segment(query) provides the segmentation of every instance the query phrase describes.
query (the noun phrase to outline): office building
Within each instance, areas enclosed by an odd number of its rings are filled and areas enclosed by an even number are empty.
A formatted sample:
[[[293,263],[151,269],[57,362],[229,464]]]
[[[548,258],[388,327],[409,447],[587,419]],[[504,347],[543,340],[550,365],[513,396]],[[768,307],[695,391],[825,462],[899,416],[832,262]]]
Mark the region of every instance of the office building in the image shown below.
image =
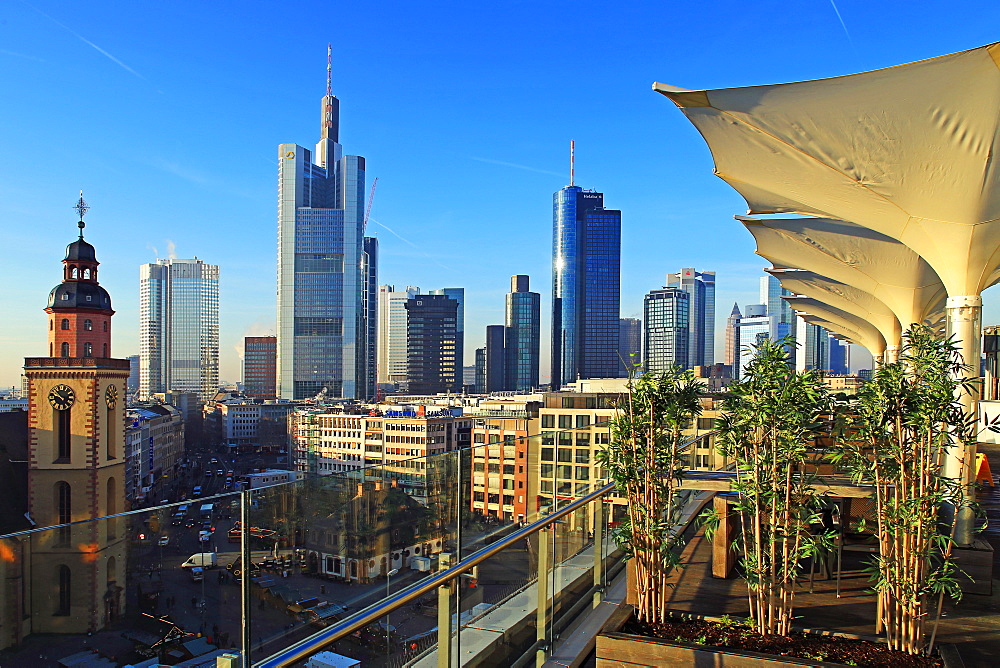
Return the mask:
[[[243,373],[243,391],[245,395],[259,401],[272,400],[276,399],[276,380],[277,340],[276,336],[261,336],[257,337],[245,337],[244,348]]]
[[[794,335],[795,313],[786,300],[781,297],[788,296],[794,296],[792,292],[782,287],[780,281],[772,275],[767,275],[760,278],[760,303],[766,306],[768,316],[774,316],[778,323],[789,325],[790,334]]]
[[[363,294],[362,305],[364,338],[364,361],[358,372],[364,379],[362,396],[370,398],[376,397],[378,393],[377,368],[378,308],[378,238],[365,236],[363,240],[362,269],[363,283]]]
[[[739,355],[738,332],[738,326],[742,315],[737,304],[735,302],[730,315],[727,319],[725,335],[725,351],[724,364],[729,367],[730,373],[734,373]]]
[[[456,323],[456,358],[460,368],[464,363],[464,309],[465,297],[464,288],[455,288],[453,287],[434,290],[430,290],[427,294],[449,297],[457,302]]]
[[[407,314],[404,303],[419,294],[419,286],[406,286],[405,290],[397,291],[393,285],[381,285],[378,289],[377,306],[378,310],[377,359],[377,382],[381,388],[393,391],[406,382],[407,366],[406,338],[407,326]]]
[[[203,402],[218,390],[219,371],[219,267],[194,259],[162,259],[153,264],[142,265],[140,269],[140,378],[139,399],[148,400],[153,394],[175,391],[197,393]]]
[[[460,364],[457,358],[457,337],[456,324],[458,309],[458,301],[444,295],[420,295],[403,303],[407,313],[407,375],[406,392],[410,394],[433,394],[449,392],[457,393],[461,391]]]
[[[688,348],[692,340],[690,333],[690,292],[676,287],[666,287],[659,290],[653,290],[645,296],[643,319],[645,325],[644,346],[644,371],[655,373],[667,371],[675,366],[687,367],[690,359]]]
[[[364,238],[365,196],[365,158],[343,154],[339,138],[339,100],[333,95],[328,64],[327,89],[321,104],[321,133],[314,152],[296,144],[282,144],[278,147],[279,177],[278,204],[277,368],[278,396],[288,399],[302,399],[323,393],[329,397],[363,398],[374,390],[374,372],[367,367],[372,358],[367,347],[374,345],[371,300],[377,261],[374,245]]]
[[[830,335],[829,342],[829,362],[831,373],[837,375],[848,375],[850,372],[850,349],[849,344]]]
[[[741,378],[743,370],[754,356],[754,348],[766,340],[775,340],[794,336],[793,321],[785,321],[779,309],[778,315],[770,315],[767,304],[754,304],[745,306],[745,315],[739,320],[737,341],[737,362],[733,370],[733,378]],[[790,356],[789,364],[794,366],[795,358],[794,339],[786,346]],[[780,303],[785,304],[784,300],[778,299]],[[762,297],[767,294],[762,291]]]
[[[483,365],[484,381],[483,392],[488,393],[503,391],[509,389],[506,377],[506,369],[507,357],[505,349],[505,327],[501,325],[491,325],[486,327],[486,343],[483,355]]]
[[[801,371],[813,369],[830,373],[831,368],[830,361],[830,334],[824,327],[808,323],[800,317],[796,316],[796,370]]]
[[[621,366],[618,376],[627,377],[630,371],[634,371],[637,364],[642,365],[642,320],[635,318],[620,318],[619,323],[619,358]]]
[[[710,366],[714,364],[715,334],[715,290],[716,276],[715,272],[699,272],[692,268],[682,268],[680,272],[667,275],[666,287],[679,288],[688,293],[690,313],[688,320],[689,326],[688,358],[686,366],[690,368],[697,366]]]
[[[620,310],[620,259],[621,211],[604,208],[604,193],[583,190],[580,186],[568,185],[554,194],[553,233],[553,282],[551,370],[551,388],[556,389],[577,379],[617,377],[621,369],[617,347]]]
[[[511,290],[506,296],[505,321],[506,329],[505,348],[506,354],[505,389],[515,391],[529,391],[538,386],[539,382],[540,352],[540,294],[529,290],[529,277],[525,275],[516,275],[511,278]]]
[[[130,371],[126,386],[126,392],[129,397],[135,397],[137,394],[139,389],[140,369],[140,355],[133,355],[126,358],[129,360],[130,367]]]

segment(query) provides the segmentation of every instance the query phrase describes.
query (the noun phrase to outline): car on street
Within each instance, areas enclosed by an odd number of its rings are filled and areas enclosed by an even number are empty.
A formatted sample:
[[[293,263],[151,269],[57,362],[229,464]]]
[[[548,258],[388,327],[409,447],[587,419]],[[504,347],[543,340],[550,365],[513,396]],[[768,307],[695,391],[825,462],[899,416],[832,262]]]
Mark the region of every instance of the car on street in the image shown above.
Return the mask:
[[[199,533],[199,541],[205,542],[211,539],[212,535],[212,531],[208,530],[200,530]]]
[[[170,541],[170,540],[169,536],[161,536],[158,540],[158,545],[162,547],[164,546],[168,546]]]

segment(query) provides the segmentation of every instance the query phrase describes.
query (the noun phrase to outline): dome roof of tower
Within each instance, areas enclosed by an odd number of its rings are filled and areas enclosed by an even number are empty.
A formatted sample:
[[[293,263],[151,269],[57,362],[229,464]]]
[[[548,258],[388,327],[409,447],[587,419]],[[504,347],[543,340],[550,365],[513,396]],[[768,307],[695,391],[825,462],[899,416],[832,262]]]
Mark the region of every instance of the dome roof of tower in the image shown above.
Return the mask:
[[[75,308],[85,308],[99,310],[112,310],[110,295],[103,287],[96,283],[75,281],[67,281],[55,287],[50,293],[48,300],[48,308],[64,309]]]

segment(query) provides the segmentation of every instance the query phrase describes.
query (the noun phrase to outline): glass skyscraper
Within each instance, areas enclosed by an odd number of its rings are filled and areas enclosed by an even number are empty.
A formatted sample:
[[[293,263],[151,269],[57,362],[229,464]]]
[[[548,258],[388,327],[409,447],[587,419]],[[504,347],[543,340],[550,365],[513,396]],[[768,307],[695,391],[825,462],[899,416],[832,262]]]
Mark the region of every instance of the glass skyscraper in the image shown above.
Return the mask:
[[[158,260],[157,264],[145,264],[140,267],[140,338],[139,399],[148,399],[154,393],[175,392],[197,393],[203,402],[218,391],[219,368],[219,268],[196,258]]]
[[[675,287],[668,287],[658,290],[653,290],[645,296],[643,321],[645,332],[643,350],[645,371],[654,373],[666,371],[675,366],[685,367],[689,358],[690,332],[690,294],[685,290]]]
[[[554,193],[553,230],[553,292],[551,386],[554,390],[577,379],[618,377],[621,366],[618,356],[618,337],[620,310],[620,261],[621,211],[604,209],[603,193],[585,190],[572,184]]]
[[[680,288],[689,294],[690,300],[688,359],[679,363],[690,368],[697,366],[709,366],[715,363],[714,355],[715,343],[715,290],[716,276],[715,272],[699,272],[692,268],[683,268],[680,272],[667,275],[666,287]]]
[[[369,350],[374,346],[375,326],[369,320],[375,316],[376,265],[375,244],[364,236],[365,192],[365,158],[343,154],[339,139],[339,101],[332,93],[328,79],[327,92],[321,103],[321,137],[313,152],[296,144],[279,145],[277,333],[278,394],[281,398],[302,399],[324,392],[329,397],[366,398],[375,394],[374,354]]]
[[[506,389],[516,391],[526,391],[537,387],[539,383],[540,351],[540,294],[529,290],[529,277],[525,275],[516,275],[511,278],[511,290],[506,296],[505,316],[506,334],[505,350],[506,358]]]

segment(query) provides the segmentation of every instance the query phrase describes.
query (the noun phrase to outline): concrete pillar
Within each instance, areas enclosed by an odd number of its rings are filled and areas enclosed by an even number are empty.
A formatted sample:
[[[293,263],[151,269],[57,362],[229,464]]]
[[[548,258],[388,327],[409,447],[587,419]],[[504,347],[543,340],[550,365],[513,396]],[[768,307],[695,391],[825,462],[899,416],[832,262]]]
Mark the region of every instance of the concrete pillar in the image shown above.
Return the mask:
[[[900,345],[887,345],[887,346],[883,355],[884,363],[889,364],[897,362],[899,358],[899,353]]]
[[[949,296],[946,303],[947,333],[954,338],[963,362],[972,368],[960,374],[964,376],[978,377],[980,368],[982,325],[982,299],[980,295]],[[973,513],[967,504],[972,502],[975,459],[975,446],[956,445],[947,452],[943,475],[959,481],[963,487],[963,495],[966,503],[956,519],[955,541],[960,545],[969,545],[973,540]],[[974,416],[978,408],[978,395],[963,392],[957,396],[965,411]]]

